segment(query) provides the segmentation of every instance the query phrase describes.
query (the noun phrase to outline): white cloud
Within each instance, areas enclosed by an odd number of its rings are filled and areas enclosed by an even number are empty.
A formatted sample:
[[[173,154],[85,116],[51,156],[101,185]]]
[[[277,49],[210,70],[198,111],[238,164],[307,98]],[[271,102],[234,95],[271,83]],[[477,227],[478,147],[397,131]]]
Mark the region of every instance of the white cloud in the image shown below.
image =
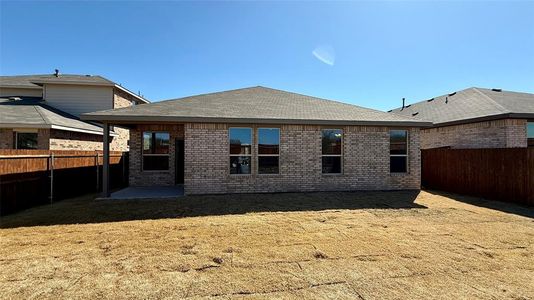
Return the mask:
[[[313,55],[322,62],[331,66],[333,66],[335,62],[335,51],[333,47],[329,45],[323,45],[315,48],[312,52]]]

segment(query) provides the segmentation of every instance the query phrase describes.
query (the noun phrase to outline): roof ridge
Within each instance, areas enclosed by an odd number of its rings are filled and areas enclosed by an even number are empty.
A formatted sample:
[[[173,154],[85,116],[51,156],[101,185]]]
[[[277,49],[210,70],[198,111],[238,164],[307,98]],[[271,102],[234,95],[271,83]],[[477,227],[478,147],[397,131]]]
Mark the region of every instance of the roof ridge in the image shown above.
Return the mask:
[[[353,104],[348,103],[337,100],[322,98],[305,94],[288,91],[283,90],[269,87],[259,86],[258,87],[264,88],[282,92],[293,94],[301,96],[313,98],[322,101],[334,102],[335,103],[351,106],[355,106],[361,109],[365,109],[365,110],[377,112],[382,113],[386,113],[387,115],[387,112],[376,109],[365,107],[359,105]],[[415,118],[406,116],[403,116],[403,117],[416,120]]]
[[[242,90],[257,88],[263,86],[251,86],[247,87],[239,88],[227,90],[215,92],[211,92],[198,94],[182,97],[176,98],[167,99],[158,101],[152,103],[158,103],[176,100],[181,100],[195,97],[200,96],[212,95],[224,93],[228,92],[232,92]]]
[[[40,109],[41,105],[39,104],[33,106],[36,111],[41,117],[46,124],[51,124],[51,121],[42,114],[38,108],[39,107]]]
[[[476,87],[472,87],[472,89],[476,91],[476,92],[480,94],[484,97],[488,99],[494,104],[498,107],[502,109],[504,113],[505,112],[510,112],[510,111],[498,103],[492,98],[481,91]]]
[[[251,87],[240,88],[222,91],[206,93],[199,94],[188,96],[177,98],[167,99],[158,101],[150,102],[147,104],[156,105],[162,103],[187,99],[200,96],[213,95],[228,92],[236,91],[260,87],[262,86],[249,86]],[[137,106],[130,107],[132,106],[117,108],[98,111],[101,112],[114,111],[131,109],[133,108],[140,107],[136,105]]]
[[[466,91],[470,89],[474,89],[476,87],[470,87],[449,93],[446,93],[442,95],[437,96],[430,98],[429,99],[437,99],[443,97],[448,96],[452,93],[458,93]],[[423,100],[412,103],[406,104],[404,107],[405,108],[415,105],[427,103],[428,101],[428,99]],[[402,108],[402,107],[396,107],[390,110],[393,111],[398,110]]]

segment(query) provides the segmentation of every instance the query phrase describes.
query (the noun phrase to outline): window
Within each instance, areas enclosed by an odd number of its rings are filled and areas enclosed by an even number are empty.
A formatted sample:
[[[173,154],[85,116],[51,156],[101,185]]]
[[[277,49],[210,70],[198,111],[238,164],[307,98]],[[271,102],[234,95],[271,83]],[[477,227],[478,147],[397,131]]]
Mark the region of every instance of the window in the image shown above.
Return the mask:
[[[229,131],[230,153],[230,174],[251,174],[251,158],[252,150],[251,152],[252,138],[252,128],[230,128]]]
[[[15,143],[16,149],[37,149],[38,147],[38,134],[36,133],[24,132],[15,132]]]
[[[166,132],[143,132],[143,170],[154,171],[169,170],[169,156],[170,134]]]
[[[276,128],[258,128],[258,174],[279,174],[279,161],[280,129]]]
[[[527,138],[528,146],[530,147],[534,147],[534,122],[528,122],[527,125]]]
[[[329,174],[338,174],[342,173],[342,139],[343,133],[341,129],[327,129],[322,131],[322,173]]]
[[[408,134],[406,130],[390,130],[390,173],[406,173],[408,164],[408,147],[407,138]]]

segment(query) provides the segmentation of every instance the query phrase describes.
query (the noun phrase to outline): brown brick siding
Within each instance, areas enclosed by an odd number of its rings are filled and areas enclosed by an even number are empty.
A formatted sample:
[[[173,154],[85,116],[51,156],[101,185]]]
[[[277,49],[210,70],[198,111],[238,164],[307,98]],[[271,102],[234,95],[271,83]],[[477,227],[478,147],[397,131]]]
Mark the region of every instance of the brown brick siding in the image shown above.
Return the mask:
[[[116,108],[120,108],[132,106],[132,102],[134,99],[134,97],[118,89],[114,89],[114,101],[113,106],[116,110]]]
[[[170,185],[175,185],[175,139],[183,139],[184,133],[183,125],[137,125],[137,127],[131,130],[130,133],[131,141],[130,139],[129,182],[131,186]],[[169,169],[168,171],[142,171],[142,133],[145,131],[164,131],[170,133],[170,146]]]
[[[0,149],[15,149],[14,129],[8,128],[2,128],[0,131]],[[41,150],[49,150],[49,145],[50,129],[37,129],[38,138],[38,142],[37,147]]]
[[[420,189],[420,170],[419,129],[410,129],[409,133],[410,164],[408,173],[391,175],[389,171],[389,129],[385,127],[366,127],[350,126],[336,127],[344,130],[344,142],[343,175],[325,175],[321,173],[321,126],[282,125],[280,135],[280,175],[257,175],[257,156],[253,155],[252,175],[229,175],[228,134],[228,124],[185,124],[185,190],[186,194],[221,193],[266,192],[372,190],[409,189]],[[256,153],[255,136],[252,153]],[[263,126],[258,125],[253,127],[274,127],[271,125]]]
[[[0,131],[0,149],[13,149],[13,142],[14,144],[13,137],[13,130],[11,129],[1,128]]]
[[[129,129],[114,126],[114,130],[119,136],[114,137],[110,145],[110,150],[115,151],[128,151],[129,149],[128,142],[130,138],[130,134]],[[132,104],[133,96],[130,95],[118,89],[114,89],[114,94],[113,105],[115,109],[118,108],[130,107]]]
[[[459,148],[502,148],[527,147],[527,143],[526,120],[518,119],[504,119],[502,120],[497,120],[473,123],[442,127],[426,129],[421,130],[421,148],[424,149],[444,147]]]
[[[38,129],[38,149],[42,150],[46,150],[50,149],[50,142],[51,130],[49,129]]]
[[[87,151],[98,150],[103,150],[103,136],[78,132],[59,130],[51,130],[50,137],[50,150],[83,150]],[[122,141],[117,142],[122,136],[116,136],[111,138],[110,147],[110,151],[126,151]],[[128,129],[117,128],[113,129],[117,132],[119,129],[128,131]]]

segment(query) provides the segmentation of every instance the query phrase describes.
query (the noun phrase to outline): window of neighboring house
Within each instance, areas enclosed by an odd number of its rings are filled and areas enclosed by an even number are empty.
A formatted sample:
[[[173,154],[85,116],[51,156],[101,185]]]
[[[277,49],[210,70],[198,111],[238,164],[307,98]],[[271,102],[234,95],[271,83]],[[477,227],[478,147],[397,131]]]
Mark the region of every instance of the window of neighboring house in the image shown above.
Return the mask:
[[[528,122],[527,125],[527,142],[529,147],[534,147],[534,122]]]
[[[15,132],[15,138],[14,136],[15,142],[15,149],[38,149],[38,135],[37,133],[25,132]]]
[[[390,130],[390,173],[406,173],[408,168],[408,132],[405,130]]]
[[[169,170],[170,135],[168,132],[143,132],[143,161],[142,159],[143,170],[148,171],[156,171]]]
[[[229,128],[229,139],[230,147],[229,151],[230,159],[230,174],[251,174],[251,162],[252,128]]]
[[[279,174],[279,162],[280,128],[258,128],[258,174]]]
[[[326,129],[322,131],[322,173],[327,174],[342,174],[342,143],[343,133],[341,129]]]

